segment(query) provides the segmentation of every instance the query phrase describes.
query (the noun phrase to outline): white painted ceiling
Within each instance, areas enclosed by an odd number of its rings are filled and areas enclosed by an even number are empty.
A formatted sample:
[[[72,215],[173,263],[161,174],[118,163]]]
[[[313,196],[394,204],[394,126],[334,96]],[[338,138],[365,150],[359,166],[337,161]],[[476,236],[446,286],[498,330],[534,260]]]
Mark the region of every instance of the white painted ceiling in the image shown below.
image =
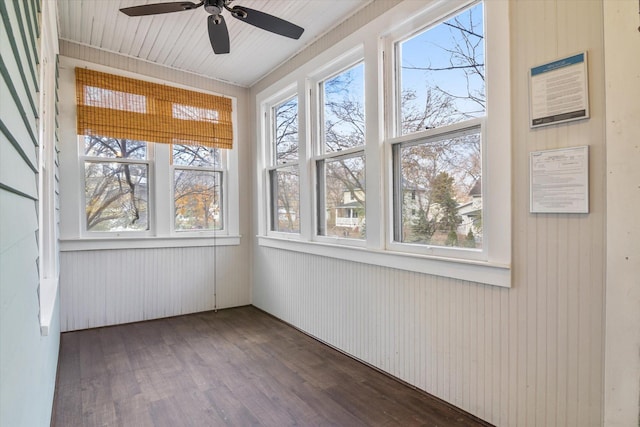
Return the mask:
[[[223,12],[230,35],[231,53],[223,55],[214,55],[209,41],[207,29],[208,14],[203,7],[193,10],[142,17],[131,17],[119,12],[120,8],[165,1],[159,0],[58,0],[59,30],[61,39],[152,62],[247,87],[253,84],[322,35],[367,4],[372,0],[234,0],[231,6],[240,5],[274,15],[303,27],[305,31],[299,40],[290,39],[257,28],[233,18],[227,10]]]

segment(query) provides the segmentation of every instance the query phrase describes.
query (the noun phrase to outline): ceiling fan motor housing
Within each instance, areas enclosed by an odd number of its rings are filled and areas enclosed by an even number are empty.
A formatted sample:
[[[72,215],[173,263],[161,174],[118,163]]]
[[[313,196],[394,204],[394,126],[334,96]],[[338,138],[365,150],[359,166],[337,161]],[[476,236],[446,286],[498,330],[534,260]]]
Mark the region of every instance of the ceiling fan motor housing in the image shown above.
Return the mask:
[[[224,7],[224,0],[205,0],[204,3],[204,8],[209,14],[214,15],[219,15],[222,11]]]

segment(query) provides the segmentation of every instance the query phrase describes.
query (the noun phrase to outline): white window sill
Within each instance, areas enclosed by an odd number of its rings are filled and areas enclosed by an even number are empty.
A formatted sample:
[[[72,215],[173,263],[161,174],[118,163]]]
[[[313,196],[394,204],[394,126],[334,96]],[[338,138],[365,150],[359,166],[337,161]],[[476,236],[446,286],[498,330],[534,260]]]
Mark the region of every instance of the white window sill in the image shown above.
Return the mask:
[[[40,318],[41,336],[48,336],[52,321],[55,306],[57,299],[59,279],[55,278],[56,279],[41,279],[40,284],[39,296],[40,304]]]
[[[504,287],[511,288],[511,273],[510,266],[488,262],[471,260],[446,258],[415,254],[371,249],[351,246],[347,246],[318,242],[313,242],[279,238],[268,236],[257,236],[260,246],[307,253],[315,255],[352,261],[356,262],[445,277]]]
[[[150,237],[112,237],[90,238],[60,239],[60,251],[63,252],[93,250],[133,249],[160,248],[197,247],[229,246],[240,244],[241,236],[200,236]]]

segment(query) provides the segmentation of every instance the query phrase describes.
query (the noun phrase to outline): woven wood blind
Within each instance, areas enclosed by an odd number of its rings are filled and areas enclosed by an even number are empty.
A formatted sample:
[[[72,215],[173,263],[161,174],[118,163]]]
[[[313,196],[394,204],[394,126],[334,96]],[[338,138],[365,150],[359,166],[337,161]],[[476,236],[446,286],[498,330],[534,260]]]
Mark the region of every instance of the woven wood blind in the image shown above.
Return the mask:
[[[96,135],[114,138],[129,139],[161,143],[174,143],[231,149],[233,140],[231,99],[227,98],[95,71],[76,67],[77,129],[78,135]]]

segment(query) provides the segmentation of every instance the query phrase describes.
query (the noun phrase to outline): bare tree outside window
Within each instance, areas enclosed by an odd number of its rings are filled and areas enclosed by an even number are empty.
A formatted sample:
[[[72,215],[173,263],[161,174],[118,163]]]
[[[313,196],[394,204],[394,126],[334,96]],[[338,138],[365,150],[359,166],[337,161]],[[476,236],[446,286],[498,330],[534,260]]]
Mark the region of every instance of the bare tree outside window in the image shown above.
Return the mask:
[[[300,202],[299,163],[298,102],[297,95],[271,107],[272,144],[271,149],[271,160],[272,168],[269,173],[271,192],[271,231],[294,233],[300,233],[300,217],[299,208]]]
[[[133,140],[109,138],[98,136],[84,136],[85,172],[85,208],[86,226],[88,231],[104,231],[108,232],[127,231],[143,231],[149,229],[148,214],[148,180],[147,143]]]
[[[223,228],[222,183],[223,172],[219,170],[221,166],[221,153],[219,149],[191,145],[173,144],[172,149],[172,154],[174,169],[174,224],[176,231],[219,230]]]
[[[300,198],[299,189],[299,170],[297,166],[292,166],[275,169],[271,171],[272,200],[276,201],[272,215],[272,229],[276,231],[294,233],[300,232],[299,202]]]
[[[483,4],[479,3],[433,27],[397,44],[395,49],[399,50],[401,123],[400,130],[402,135],[458,122],[485,115],[486,105],[484,66],[484,47]]]
[[[324,160],[319,163],[319,181],[323,184],[324,191],[320,201],[324,210],[321,214],[320,234],[328,236],[362,239],[366,238],[365,205],[365,160],[364,155],[355,155],[357,156],[342,157]]]
[[[279,165],[298,161],[298,148],[299,144],[298,123],[298,100],[296,96],[286,101],[273,108],[274,124],[275,146],[274,154],[275,156],[275,164]]]
[[[364,77],[364,63],[361,62],[320,83],[323,102],[322,115],[322,152],[331,155],[327,158],[317,161],[318,181],[319,190],[318,199],[318,231],[319,235],[357,239],[366,239],[365,166],[364,146],[365,142]],[[346,154],[340,154],[346,150],[351,150]]]
[[[324,152],[334,152],[365,145],[364,85],[364,64],[361,63],[322,83],[324,104],[323,113],[323,126]]]
[[[396,44],[399,73],[399,117],[398,134],[405,135],[435,129],[434,136],[419,136],[414,140],[398,144],[394,149],[395,165],[394,175],[396,192],[394,199],[396,204],[395,239],[400,242],[429,245],[480,248],[482,244],[482,202],[481,179],[482,171],[481,130],[476,118],[485,116],[483,3],[479,3],[438,24]],[[452,133],[436,131],[456,123],[463,124],[468,121],[470,127]]]

